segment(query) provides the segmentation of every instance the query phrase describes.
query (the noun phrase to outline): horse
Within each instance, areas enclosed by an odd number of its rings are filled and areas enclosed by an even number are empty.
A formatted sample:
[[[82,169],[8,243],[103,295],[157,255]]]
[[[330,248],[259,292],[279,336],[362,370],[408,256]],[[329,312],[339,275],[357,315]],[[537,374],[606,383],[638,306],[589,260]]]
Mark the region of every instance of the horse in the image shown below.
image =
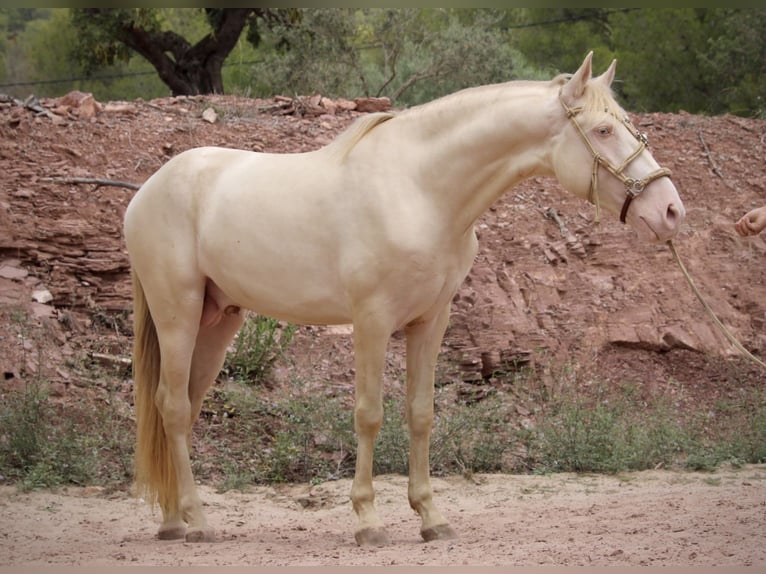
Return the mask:
[[[600,76],[593,76],[591,51],[574,74],[561,74],[548,81],[517,81],[467,88],[410,109],[359,116],[339,137],[320,149],[303,153],[274,154],[207,146],[190,149],[175,156],[150,176],[131,199],[124,217],[124,234],[131,266],[134,320],[133,367],[136,423],[135,482],[138,493],[162,508],[158,538],[202,542],[215,540],[215,531],[207,522],[190,466],[191,428],[200,413],[203,397],[221,371],[227,349],[242,323],[245,310],[297,324],[352,324],[355,373],[354,426],[358,446],[350,497],[358,520],[354,534],[357,544],[379,546],[391,541],[374,505],[373,446],[383,418],[381,382],[387,345],[392,333],[403,330],[406,340],[406,419],[410,437],[408,502],[421,518],[420,536],[426,541],[452,538],[457,535],[434,501],[429,465],[429,443],[434,413],[434,370],[450,313],[450,303],[473,264],[479,246],[473,224],[495,201],[527,177],[555,177],[565,190],[607,212],[616,214],[646,242],[666,242],[677,233],[686,213],[669,171],[660,167],[611,91],[616,60]]]

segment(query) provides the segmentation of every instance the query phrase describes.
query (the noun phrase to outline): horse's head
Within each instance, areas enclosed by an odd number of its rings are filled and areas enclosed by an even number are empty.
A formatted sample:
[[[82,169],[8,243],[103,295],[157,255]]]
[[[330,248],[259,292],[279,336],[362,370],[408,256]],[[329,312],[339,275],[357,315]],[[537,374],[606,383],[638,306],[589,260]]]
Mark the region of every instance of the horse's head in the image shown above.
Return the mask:
[[[592,51],[574,75],[562,83],[559,93],[561,116],[567,118],[566,126],[557,139],[553,158],[555,174],[562,185],[573,193],[594,203],[598,213],[600,207],[619,215],[621,220],[636,230],[641,238],[650,241],[665,241],[675,236],[685,216],[685,209],[677,191],[670,178],[670,170],[660,167],[647,148],[647,138],[632,125],[626,114],[614,99],[610,87],[614,77],[616,61],[600,76],[592,78]]]

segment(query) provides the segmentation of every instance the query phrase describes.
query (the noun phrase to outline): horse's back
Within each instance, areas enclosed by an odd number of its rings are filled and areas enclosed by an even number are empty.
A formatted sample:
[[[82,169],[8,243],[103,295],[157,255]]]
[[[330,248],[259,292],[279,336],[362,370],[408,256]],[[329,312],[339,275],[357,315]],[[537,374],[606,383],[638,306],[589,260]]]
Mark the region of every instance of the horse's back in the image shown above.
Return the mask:
[[[126,211],[124,222],[126,240],[130,252],[131,240],[156,234],[175,233],[179,240],[193,243],[190,234],[196,234],[200,221],[206,212],[211,212],[216,202],[236,204],[240,200],[226,195],[235,195],[258,188],[258,163],[269,164],[265,161],[261,162],[257,159],[273,155],[221,147],[207,146],[189,149],[175,156],[149,177],[132,199]],[[236,205],[232,205],[232,210],[237,211]],[[188,234],[186,238],[180,236],[184,233]]]
[[[236,149],[208,146],[189,149],[172,158],[147,179],[133,198],[129,209],[135,205],[148,204],[158,206],[165,202],[172,202],[186,204],[196,200],[198,195],[210,189],[212,185],[230,165],[246,159],[255,153]]]

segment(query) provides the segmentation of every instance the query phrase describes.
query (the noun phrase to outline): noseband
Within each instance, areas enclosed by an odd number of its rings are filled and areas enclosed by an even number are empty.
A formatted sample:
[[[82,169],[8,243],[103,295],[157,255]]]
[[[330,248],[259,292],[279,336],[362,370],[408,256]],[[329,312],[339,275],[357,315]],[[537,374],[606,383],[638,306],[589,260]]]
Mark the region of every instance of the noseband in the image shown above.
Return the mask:
[[[626,198],[623,204],[620,215],[620,222],[625,223],[628,210],[631,203],[651,182],[662,177],[670,177],[672,172],[667,168],[660,168],[641,179],[628,178],[624,173],[625,168],[642,153],[648,145],[648,140],[646,135],[640,132],[632,125],[627,117],[621,119],[611,113],[617,119],[625,126],[638,142],[638,146],[635,151],[626,158],[619,166],[615,166],[595,149],[579,122],[577,121],[576,116],[583,111],[583,107],[571,108],[564,100],[560,90],[559,97],[568,117],[584,140],[594,159],[588,200],[596,206],[596,221],[598,221],[600,213],[598,193],[597,189],[598,181],[598,167],[602,166],[624,183],[626,190]]]

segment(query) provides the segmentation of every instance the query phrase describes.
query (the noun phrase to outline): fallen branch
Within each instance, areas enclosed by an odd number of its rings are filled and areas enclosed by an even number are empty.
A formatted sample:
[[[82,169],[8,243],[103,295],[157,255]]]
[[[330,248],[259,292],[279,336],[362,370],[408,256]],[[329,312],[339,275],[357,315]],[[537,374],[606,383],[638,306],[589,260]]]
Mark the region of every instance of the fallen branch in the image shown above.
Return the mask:
[[[129,367],[133,364],[130,358],[101,353],[92,353],[91,358],[103,366],[125,367]]]
[[[114,180],[94,178],[88,178],[64,177],[54,178],[41,178],[40,181],[54,183],[85,184],[94,184],[98,187],[107,186],[122,187],[134,190],[138,190],[141,185],[129,182]]]
[[[752,133],[756,132],[754,129],[748,126],[741,120],[737,118],[730,116],[723,116],[726,120],[743,129]]]
[[[568,230],[566,226],[559,216],[557,211],[555,207],[551,207],[546,210],[544,215],[552,220],[558,224],[562,237],[566,237],[568,234]]]
[[[697,133],[705,151],[706,156],[714,174],[718,176],[728,188],[733,190],[735,188],[727,182],[722,173],[720,169],[715,162],[703,136],[701,130],[697,129]]]
[[[709,149],[703,136],[701,131],[698,130],[698,136],[703,146],[707,158],[712,170],[716,175],[722,179],[724,179],[722,173],[719,168],[716,164]]]

